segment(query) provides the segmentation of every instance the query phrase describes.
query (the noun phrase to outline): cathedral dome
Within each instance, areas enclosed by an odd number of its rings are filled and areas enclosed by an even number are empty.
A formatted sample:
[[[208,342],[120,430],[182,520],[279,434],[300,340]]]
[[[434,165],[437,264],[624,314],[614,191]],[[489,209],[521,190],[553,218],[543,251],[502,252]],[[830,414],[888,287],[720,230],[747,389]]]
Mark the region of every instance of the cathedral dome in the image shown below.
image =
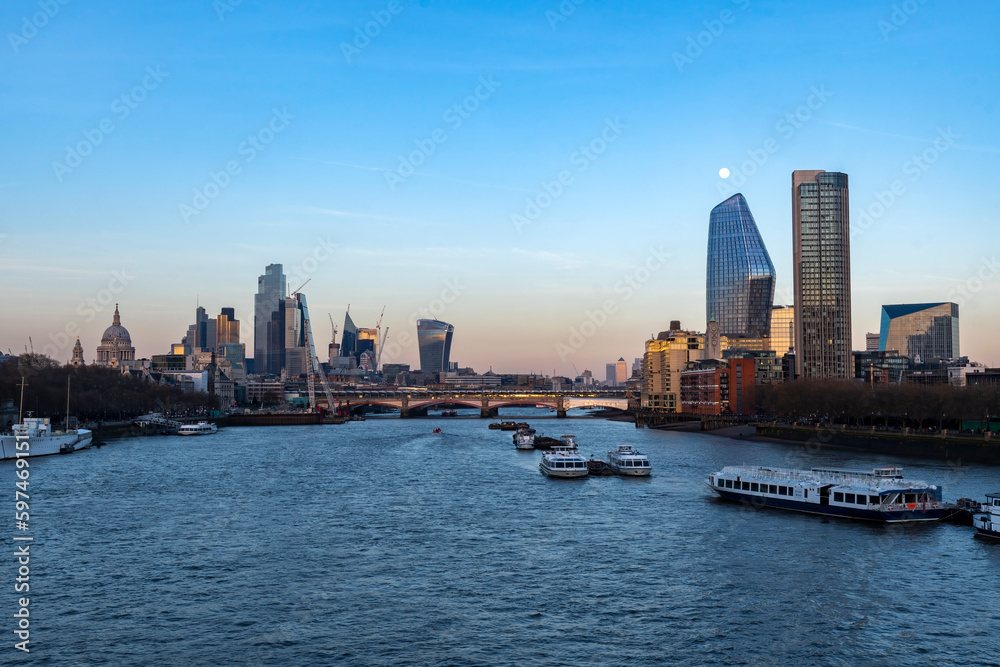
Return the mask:
[[[102,337],[102,342],[122,342],[131,346],[131,339],[128,330],[121,325],[117,303],[112,326],[106,329]]]

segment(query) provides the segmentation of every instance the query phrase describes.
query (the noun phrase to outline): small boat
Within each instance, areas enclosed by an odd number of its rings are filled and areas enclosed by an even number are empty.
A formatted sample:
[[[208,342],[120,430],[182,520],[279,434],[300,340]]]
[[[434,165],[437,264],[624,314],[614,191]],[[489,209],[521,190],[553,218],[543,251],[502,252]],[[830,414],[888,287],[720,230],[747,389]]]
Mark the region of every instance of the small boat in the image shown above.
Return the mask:
[[[442,434],[443,432],[441,428],[435,428],[432,432],[432,434]]]
[[[446,410],[442,411],[442,417],[457,417],[458,414],[456,410]]]
[[[501,423],[499,422],[496,422],[489,424],[488,428],[491,430],[500,430],[501,428]]]
[[[218,430],[217,426],[213,423],[206,422],[202,421],[195,424],[187,424],[183,425],[177,429],[177,435],[186,436],[207,435],[216,433]]]
[[[517,450],[533,450],[535,447],[535,438],[533,434],[523,430],[516,433],[513,437],[513,441]]]
[[[562,445],[566,448],[576,451],[578,448],[574,435],[563,435],[560,439]]]
[[[504,431],[514,431],[518,430],[523,426],[527,426],[527,424],[514,422],[515,421],[502,421],[499,428]]]
[[[982,507],[984,513],[973,515],[973,526],[976,528],[978,536],[991,539],[1000,540],[1000,492],[996,493],[990,493],[986,495],[987,501]]]
[[[599,476],[607,476],[616,475],[617,473],[609,464],[601,460],[591,457],[587,462],[588,470],[590,475]]]
[[[866,471],[830,468],[816,468],[805,470],[744,466],[729,466],[708,476],[708,486],[723,499],[750,504],[756,507],[772,507],[822,515],[886,522],[938,521],[956,512],[958,508],[942,503],[942,488],[922,481],[904,479],[901,467],[887,466]]]
[[[651,465],[647,456],[636,451],[633,447],[626,445],[622,445],[617,448],[617,450],[609,451],[608,456],[608,465],[619,474],[630,476],[648,476],[651,472]]]
[[[588,476],[589,472],[587,460],[576,452],[563,449],[558,449],[545,452],[539,464],[540,471],[547,476],[555,478],[584,478]]]

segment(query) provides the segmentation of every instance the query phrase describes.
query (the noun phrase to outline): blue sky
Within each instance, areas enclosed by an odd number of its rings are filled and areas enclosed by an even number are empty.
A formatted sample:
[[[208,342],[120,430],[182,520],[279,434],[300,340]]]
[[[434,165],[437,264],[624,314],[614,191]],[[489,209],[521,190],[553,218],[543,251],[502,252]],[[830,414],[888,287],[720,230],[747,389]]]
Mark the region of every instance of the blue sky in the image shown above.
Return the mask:
[[[198,301],[214,315],[223,306],[235,307],[249,348],[255,280],[269,262],[284,263],[293,289],[304,280],[320,340],[329,338],[328,311],[341,323],[347,303],[358,326],[373,326],[385,304],[392,361],[417,363],[411,320],[423,310],[457,326],[452,358],[477,370],[571,372],[641,355],[644,340],[674,319],[703,330],[708,211],[735,190],[746,196],[778,272],[778,300],[791,303],[791,170],[824,169],[849,173],[853,222],[870,218],[852,241],[854,348],[877,329],[881,304],[957,300],[961,306],[962,353],[989,364],[1000,360],[991,332],[999,325],[995,165],[1000,153],[1000,49],[993,33],[1000,11],[995,2],[802,3],[747,0],[698,3],[594,2],[420,2],[289,3],[224,0],[175,3],[11,0],[0,9],[3,157],[0,165],[0,347],[21,350],[28,339],[65,360],[78,328],[89,360],[118,300],[140,357],[160,353],[182,337]]]

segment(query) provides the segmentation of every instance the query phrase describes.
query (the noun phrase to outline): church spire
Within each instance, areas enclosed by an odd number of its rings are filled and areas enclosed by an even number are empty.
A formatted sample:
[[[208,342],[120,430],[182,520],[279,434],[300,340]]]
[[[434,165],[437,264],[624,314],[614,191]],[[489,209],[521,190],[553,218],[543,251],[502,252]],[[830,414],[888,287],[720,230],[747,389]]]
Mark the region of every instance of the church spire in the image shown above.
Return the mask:
[[[118,308],[118,304],[116,302],[116,307],[114,315],[113,324],[115,326],[121,326],[120,317]]]

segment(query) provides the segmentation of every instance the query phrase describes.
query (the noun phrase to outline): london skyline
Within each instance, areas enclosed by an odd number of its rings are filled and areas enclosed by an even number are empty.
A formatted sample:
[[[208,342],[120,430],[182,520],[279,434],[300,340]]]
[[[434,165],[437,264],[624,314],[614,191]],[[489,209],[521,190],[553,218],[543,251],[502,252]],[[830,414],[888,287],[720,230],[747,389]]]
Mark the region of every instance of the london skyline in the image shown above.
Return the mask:
[[[441,318],[457,328],[450,358],[480,371],[563,373],[642,355],[643,341],[677,319],[690,329],[704,329],[705,255],[710,209],[738,192],[746,197],[776,269],[776,304],[792,305],[792,214],[788,184],[793,170],[823,169],[851,176],[852,348],[863,351],[865,332],[878,332],[882,305],[955,301],[961,306],[963,355],[990,365],[1000,360],[989,332],[998,324],[991,172],[1000,144],[996,120],[998,51],[985,31],[999,10],[986,2],[948,8],[925,4],[894,18],[893,7],[850,2],[834,9],[777,3],[719,2],[692,8],[609,8],[581,3],[567,16],[558,5],[403,3],[396,14],[379,2],[333,13],[228,3],[228,9],[121,7],[67,3],[28,39],[21,19],[39,11],[36,3],[12,3],[0,13],[7,37],[3,78],[10,93],[1,112],[11,132],[0,179],[0,275],[3,281],[0,347],[20,352],[30,336],[37,351],[74,322],[89,360],[118,303],[140,359],[164,353],[183,336],[197,302],[211,313],[233,306],[250,349],[255,279],[269,263],[283,263],[292,291],[305,282],[320,344],[328,338],[325,312],[341,320],[348,304],[358,326],[373,326],[384,304],[386,326],[412,333],[411,319]],[[609,299],[616,305],[606,324],[563,359],[556,349]],[[354,42],[374,13],[392,16],[363,49]],[[419,364],[415,343],[398,362]],[[811,67],[788,69],[806,49]],[[55,358],[69,360],[75,334]],[[106,295],[100,313],[87,303]],[[806,25],[809,41],[789,32]]]

